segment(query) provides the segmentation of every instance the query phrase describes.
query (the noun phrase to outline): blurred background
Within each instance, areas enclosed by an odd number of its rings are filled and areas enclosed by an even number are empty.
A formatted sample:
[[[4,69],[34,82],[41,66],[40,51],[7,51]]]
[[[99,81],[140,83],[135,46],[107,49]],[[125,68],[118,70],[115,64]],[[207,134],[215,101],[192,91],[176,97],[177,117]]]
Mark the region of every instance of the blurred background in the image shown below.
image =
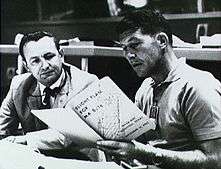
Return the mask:
[[[164,14],[164,16],[168,19],[174,34],[186,42],[193,43],[199,43],[199,36],[210,36],[221,32],[221,0],[130,0],[44,0],[1,0],[1,44],[14,44],[15,34],[22,33],[32,32],[40,30],[48,31],[54,34],[60,39],[69,39],[74,37],[78,37],[83,41],[93,41],[95,45],[102,46],[113,46],[113,40],[118,40],[118,36],[115,31],[115,27],[125,13],[130,10],[150,5]],[[133,100],[135,92],[138,88],[143,79],[138,78],[134,73],[125,59],[105,57],[94,57],[89,59],[89,72],[94,73],[99,77],[110,76],[127,95]],[[17,56],[13,54],[1,54],[0,58],[1,72],[1,81],[0,79],[1,92],[0,99],[2,100],[7,92],[12,78],[16,74],[17,64]],[[186,61],[191,65],[202,70],[210,71],[216,77],[221,81],[220,60],[216,61],[208,59],[204,60],[192,60],[190,59]],[[79,67],[81,57],[65,57],[66,61]]]

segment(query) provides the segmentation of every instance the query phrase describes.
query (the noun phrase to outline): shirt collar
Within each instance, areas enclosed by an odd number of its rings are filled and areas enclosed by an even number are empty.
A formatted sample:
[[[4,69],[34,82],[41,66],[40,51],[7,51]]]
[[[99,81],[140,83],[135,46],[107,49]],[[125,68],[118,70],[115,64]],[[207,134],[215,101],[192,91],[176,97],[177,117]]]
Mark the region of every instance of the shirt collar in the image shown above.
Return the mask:
[[[174,68],[174,69],[171,70],[164,81],[157,85],[158,86],[159,86],[165,83],[169,83],[177,81],[179,78],[180,80],[180,76],[182,72],[185,65],[186,59],[187,58],[182,57],[184,58],[179,58],[177,62],[177,64]],[[154,80],[153,81],[151,84],[153,86],[155,85]]]
[[[63,69],[62,68],[62,72],[59,78],[55,83],[50,86],[51,89],[54,89],[56,87],[62,86],[61,85],[65,77],[65,74]],[[39,82],[37,83],[39,83],[41,95],[45,94],[43,93],[45,92],[43,92],[46,87],[46,86],[42,84]]]
[[[173,82],[178,80],[179,78],[180,80],[180,74],[181,74],[184,67],[185,66],[186,58],[182,57],[184,58],[179,58],[177,62],[177,64],[174,69],[171,70],[168,75],[164,82]]]

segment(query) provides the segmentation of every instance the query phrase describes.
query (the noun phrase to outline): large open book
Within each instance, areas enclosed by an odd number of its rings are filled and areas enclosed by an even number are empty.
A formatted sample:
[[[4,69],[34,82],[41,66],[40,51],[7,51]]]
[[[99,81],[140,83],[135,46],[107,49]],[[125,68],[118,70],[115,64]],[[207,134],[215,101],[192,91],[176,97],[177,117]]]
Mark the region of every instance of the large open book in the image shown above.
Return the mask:
[[[154,120],[149,118],[141,112],[141,111],[121,90],[109,77],[105,77],[100,80],[98,80],[90,85],[85,89],[70,99],[65,108],[50,109],[42,110],[32,110],[32,113],[47,124],[48,126],[57,130],[64,134],[65,136],[70,138],[74,141],[81,144],[88,143],[92,142],[93,143],[100,139],[123,140],[125,141],[134,139],[150,129],[155,129],[155,124]]]

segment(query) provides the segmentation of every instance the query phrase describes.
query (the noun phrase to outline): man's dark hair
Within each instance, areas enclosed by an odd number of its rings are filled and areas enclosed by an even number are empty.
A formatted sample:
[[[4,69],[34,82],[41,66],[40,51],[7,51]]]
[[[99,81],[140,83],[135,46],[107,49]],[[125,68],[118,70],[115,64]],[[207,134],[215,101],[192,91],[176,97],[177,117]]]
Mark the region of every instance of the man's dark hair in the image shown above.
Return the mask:
[[[55,45],[58,51],[59,51],[60,47],[60,46],[57,39],[50,33],[42,31],[37,31],[39,32],[35,32],[27,34],[26,34],[22,37],[19,47],[19,53],[22,57],[25,62],[26,60],[24,54],[23,48],[25,44],[31,41],[37,41],[42,38],[46,36],[48,37],[52,37],[54,39]]]
[[[124,18],[122,19],[117,27],[117,32],[118,34],[129,33],[133,33],[140,29],[143,34],[148,34],[153,35],[156,33],[161,32],[165,32],[167,35],[169,39],[169,42],[172,46],[172,32],[167,20],[158,12],[152,9],[153,8],[146,8],[148,7],[145,8],[132,10],[125,14]]]

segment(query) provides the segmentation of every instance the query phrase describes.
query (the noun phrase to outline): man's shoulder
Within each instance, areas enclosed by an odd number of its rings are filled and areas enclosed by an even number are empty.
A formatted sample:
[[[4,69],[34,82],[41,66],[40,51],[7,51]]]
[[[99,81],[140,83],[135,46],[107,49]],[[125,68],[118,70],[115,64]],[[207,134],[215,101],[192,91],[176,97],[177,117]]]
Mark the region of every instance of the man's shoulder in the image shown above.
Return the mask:
[[[70,65],[70,71],[72,78],[77,78],[78,80],[78,78],[82,79],[87,78],[97,79],[97,76],[88,72],[81,70],[78,68],[72,65]]]
[[[215,78],[210,72],[204,71],[190,67],[189,66],[189,70],[184,72],[181,80],[183,81],[183,88],[186,94],[194,96],[200,96],[201,98],[220,97],[221,89],[221,85],[220,81]]]
[[[69,98],[73,97],[78,93],[83,90],[91,84],[97,80],[98,80],[97,76],[94,75],[87,72],[81,70],[74,66],[68,64],[67,66],[68,66],[66,71],[69,71],[69,75],[67,79],[70,85],[70,89],[71,95],[70,93]]]
[[[28,81],[28,78],[29,80],[32,76],[32,74],[30,73],[23,73],[25,74],[20,74],[13,77],[11,84],[12,88],[15,89],[17,88]]]
[[[218,81],[210,72],[197,69],[190,66],[189,65],[187,69],[183,74],[183,80],[185,80],[187,85],[188,86],[192,88],[201,89],[206,89],[204,90],[211,88],[215,88],[220,87],[221,83],[220,85],[219,79]]]

